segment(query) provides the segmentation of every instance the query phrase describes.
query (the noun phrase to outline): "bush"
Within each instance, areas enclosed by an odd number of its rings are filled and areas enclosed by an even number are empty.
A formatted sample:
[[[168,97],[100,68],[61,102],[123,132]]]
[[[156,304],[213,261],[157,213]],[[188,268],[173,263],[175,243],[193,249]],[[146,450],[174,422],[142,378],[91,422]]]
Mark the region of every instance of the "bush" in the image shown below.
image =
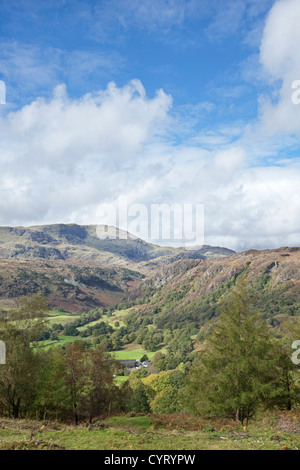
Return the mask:
[[[169,386],[157,394],[155,398],[151,404],[151,408],[154,413],[163,414],[171,414],[180,411],[178,408],[178,391],[170,386]]]

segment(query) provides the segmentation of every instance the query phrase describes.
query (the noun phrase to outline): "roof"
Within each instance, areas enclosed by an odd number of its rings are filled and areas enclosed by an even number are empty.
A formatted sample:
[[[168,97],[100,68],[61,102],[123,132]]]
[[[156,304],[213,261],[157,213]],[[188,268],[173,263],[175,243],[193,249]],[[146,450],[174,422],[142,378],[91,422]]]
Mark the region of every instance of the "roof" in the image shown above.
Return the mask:
[[[120,360],[118,361],[124,365],[124,366],[129,367],[135,367],[137,362],[139,362],[135,359],[132,359],[128,360]]]

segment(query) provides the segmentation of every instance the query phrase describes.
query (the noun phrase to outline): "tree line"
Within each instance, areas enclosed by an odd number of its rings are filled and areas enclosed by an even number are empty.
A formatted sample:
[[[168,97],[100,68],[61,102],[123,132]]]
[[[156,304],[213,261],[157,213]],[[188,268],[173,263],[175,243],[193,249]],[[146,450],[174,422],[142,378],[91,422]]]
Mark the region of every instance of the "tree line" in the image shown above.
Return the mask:
[[[286,322],[284,336],[275,337],[271,327],[267,326],[261,314],[254,308],[255,300],[251,294],[244,276],[232,291],[218,306],[220,313],[219,319],[212,326],[212,332],[204,340],[199,351],[190,354],[188,363],[182,363],[173,371],[164,371],[165,354],[157,353],[153,359],[152,370],[156,367],[156,374],[145,377],[143,371],[132,372],[130,376],[130,384],[138,393],[142,407],[156,413],[186,413],[208,417],[228,417],[246,424],[259,410],[282,409],[291,411],[300,405],[300,385],[299,366],[293,363],[291,346],[294,340],[300,337],[300,327],[299,318],[291,318],[291,322]]]
[[[23,417],[73,420],[77,424],[81,418],[91,421],[96,417],[128,412],[141,413],[187,413],[211,417],[226,416],[246,423],[260,409],[270,409],[275,408],[291,410],[299,405],[300,399],[299,367],[291,361],[291,341],[300,338],[299,322],[296,318],[286,327],[285,337],[275,337],[271,329],[256,310],[245,279],[241,279],[237,286],[219,303],[220,317],[211,327],[211,333],[204,338],[199,351],[191,351],[190,337],[187,331],[170,341],[168,354],[157,353],[150,368],[131,372],[128,382],[118,387],[113,377],[120,373],[120,363],[112,358],[100,345],[77,341],[45,350],[32,347],[46,329],[45,314],[49,308],[45,298],[39,294],[29,298],[21,298],[17,306],[0,319],[0,339],[6,342],[7,350],[7,362],[0,366],[0,415],[15,418]],[[173,370],[167,370],[171,364],[167,356],[173,357]],[[177,362],[188,356],[188,361]],[[170,332],[164,331],[166,337]],[[179,349],[179,356],[175,359]]]
[[[23,417],[74,420],[76,425],[81,417],[87,418],[91,421],[95,416],[107,415],[114,412],[122,410],[123,397],[119,388],[114,385],[114,376],[120,365],[100,348],[88,348],[83,341],[76,341],[63,347],[58,347],[47,350],[32,348],[32,343],[38,339],[45,328],[45,314],[48,309],[47,303],[43,296],[37,295],[30,298],[20,298],[17,308],[11,310],[6,317],[0,318],[0,337],[6,344],[6,364],[2,364],[0,368],[0,415],[15,418]]]

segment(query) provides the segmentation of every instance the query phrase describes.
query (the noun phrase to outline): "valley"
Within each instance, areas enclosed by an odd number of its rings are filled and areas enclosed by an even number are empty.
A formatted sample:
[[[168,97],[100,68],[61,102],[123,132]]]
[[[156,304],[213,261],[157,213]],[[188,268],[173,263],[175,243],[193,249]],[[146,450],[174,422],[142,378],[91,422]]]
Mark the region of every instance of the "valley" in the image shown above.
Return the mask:
[[[38,362],[34,388],[27,379],[23,382],[23,372],[16,375],[16,394],[26,392],[30,398],[15,410],[15,402],[11,404],[9,376],[0,379],[0,391],[3,395],[3,416],[13,412],[16,419],[27,414],[52,421],[56,419],[69,426],[75,418],[75,427],[89,418],[91,424],[100,417],[107,419],[109,430],[114,420],[121,420],[125,428],[132,417],[148,419],[152,422],[170,420],[179,433],[191,432],[196,427],[207,448],[214,447],[206,431],[207,426],[223,429],[232,426],[235,412],[232,405],[214,415],[197,409],[201,368],[199,364],[211,345],[212,334],[219,326],[226,305],[230,305],[227,322],[234,313],[234,298],[242,295],[237,312],[241,326],[234,332],[236,319],[226,334],[233,332],[236,343],[225,343],[224,353],[230,349],[229,366],[235,354],[239,369],[240,354],[235,349],[240,347],[239,336],[244,324],[249,328],[248,348],[271,348],[262,380],[272,383],[277,395],[264,401],[246,386],[253,407],[239,417],[240,424],[234,441],[230,431],[222,431],[228,442],[228,448],[253,448],[253,434],[258,432],[260,444],[254,448],[279,448],[268,439],[264,441],[254,422],[251,436],[243,432],[244,425],[258,413],[263,416],[263,407],[289,412],[298,402],[299,384],[298,369],[289,360],[291,343],[300,332],[300,247],[283,247],[272,250],[251,250],[239,253],[220,247],[171,248],[155,246],[131,236],[124,240],[97,240],[95,226],[56,225],[25,228],[0,228],[0,289],[1,335],[23,335],[22,328],[13,332],[23,314],[33,329],[37,328],[33,312],[43,317],[42,326],[28,343],[25,335],[22,346],[31,359]],[[278,432],[283,446],[289,438],[297,448],[298,420],[294,429],[285,434]],[[146,361],[146,366],[134,369],[118,361]],[[177,422],[183,414],[189,417],[187,428],[183,431]],[[265,328],[261,346],[255,345],[260,336],[258,323]],[[55,441],[69,448],[74,444],[59,439]],[[6,440],[1,446],[19,446],[18,440],[11,444]],[[20,357],[16,348],[15,364],[18,371]],[[244,281],[247,285],[247,297],[240,290]],[[253,377],[250,353],[249,376]],[[124,447],[112,437],[113,445]],[[225,419],[223,428],[219,423],[222,415]],[[194,374],[197,378],[195,390],[193,381]],[[152,441],[156,445],[156,429]],[[70,378],[75,372],[75,384]],[[97,445],[90,441],[86,447]],[[241,384],[246,379],[242,373]],[[271,422],[275,415],[269,414]],[[203,386],[210,382],[204,379]]]
[[[198,348],[210,326],[218,318],[218,303],[229,294],[241,275],[246,273],[255,298],[255,304],[268,324],[278,330],[286,320],[298,319],[300,309],[300,248],[284,247],[273,250],[252,250],[238,254],[225,248],[205,246],[197,249],[168,248],[151,245],[127,233],[127,239],[101,240],[97,238],[96,226],[61,225],[20,228],[0,227],[0,305],[4,314],[20,297],[41,293],[46,297],[50,307],[47,338],[40,343],[46,347],[79,339],[98,344],[102,341],[113,350],[118,350],[117,346],[126,348],[139,337],[140,344],[150,342],[154,351],[167,347],[165,330],[170,331],[168,344],[178,332],[184,332],[186,347],[190,353]],[[116,345],[112,347],[111,338],[116,338]],[[103,324],[107,325],[107,329],[100,330]],[[138,359],[139,345],[136,354]]]

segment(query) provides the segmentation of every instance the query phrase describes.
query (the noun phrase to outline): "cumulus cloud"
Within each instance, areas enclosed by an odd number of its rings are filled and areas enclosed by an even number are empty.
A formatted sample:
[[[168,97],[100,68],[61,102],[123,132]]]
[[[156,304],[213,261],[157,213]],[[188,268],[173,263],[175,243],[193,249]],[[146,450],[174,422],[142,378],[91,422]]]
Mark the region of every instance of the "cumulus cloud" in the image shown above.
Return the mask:
[[[231,147],[230,149],[221,151],[216,154],[214,162],[216,172],[221,179],[231,177],[234,172],[242,167],[246,159],[246,153],[244,149],[239,147]]]
[[[266,71],[268,80],[274,83],[275,91],[274,96],[270,98],[264,96],[261,98],[260,109],[262,121],[266,132],[271,135],[278,133],[294,133],[299,135],[300,131],[300,106],[295,104],[292,99],[295,91],[292,87],[294,82],[300,79],[300,58],[299,53],[300,31],[299,27],[300,19],[300,4],[298,0],[278,0],[271,10],[268,16],[265,27],[260,50],[260,60]]]
[[[88,94],[77,100],[73,100],[68,97],[65,85],[60,85],[55,88],[53,96],[50,100],[40,98],[18,111],[8,115],[2,129],[3,139],[7,141],[5,134],[9,135],[13,134],[13,142],[18,145],[24,161],[50,166],[64,165],[68,168],[89,156],[97,159],[101,165],[116,162],[123,166],[122,161],[132,159],[145,140],[149,139],[156,130],[159,123],[166,120],[166,116],[172,99],[159,89],[154,99],[147,99],[142,84],[137,80],[133,80],[122,88],[117,88],[114,83],[110,83],[107,89],[94,94]]]
[[[142,84],[137,80],[133,80],[121,89],[111,82],[106,89],[92,95],[88,94],[77,100],[72,99],[68,96],[64,85],[56,87],[52,98],[48,100],[41,98],[15,112],[10,113],[0,121],[1,200],[0,205],[1,223],[20,223],[36,221],[42,217],[46,221],[48,216],[53,219],[67,218],[73,209],[99,203],[120,190],[121,181],[126,188],[126,176],[127,172],[133,176],[138,170],[137,160],[142,153],[143,145],[161,132],[162,127],[168,124],[167,112],[171,104],[171,98],[160,89],[153,98],[147,98]]]
[[[195,131],[193,127],[200,114],[214,112],[214,104],[201,103],[192,109],[185,108],[180,115],[171,112],[172,98],[161,89],[150,98],[139,80],[132,80],[121,88],[112,82],[105,89],[76,98],[69,96],[65,85],[56,86],[50,99],[37,98],[17,111],[8,113],[0,119],[0,225],[67,222],[98,224],[99,208],[103,203],[117,204],[120,196],[126,196],[129,205],[141,204],[149,208],[151,204],[205,204],[205,243],[225,246],[238,250],[253,248],[270,248],[285,245],[298,245],[300,233],[300,170],[299,158],[290,159],[288,154],[280,155],[281,161],[271,163],[271,156],[280,153],[293,134],[298,134],[300,127],[300,108],[291,102],[292,82],[300,78],[299,59],[297,52],[300,12],[298,0],[280,0],[273,7],[266,21],[260,52],[260,58],[270,82],[278,92],[272,99],[262,96],[260,103],[260,120],[246,129],[236,123]],[[261,8],[259,2],[250,0],[245,3],[254,17]],[[27,53],[24,73],[35,64],[35,58]],[[174,2],[165,2],[165,6],[170,8],[170,25],[175,21],[171,8]],[[237,4],[244,16],[244,7],[240,0]],[[277,136],[282,133],[287,134],[284,141]],[[154,11],[151,29],[157,19]],[[73,56],[75,67],[80,58]],[[10,64],[17,60],[13,54]]]
[[[104,90],[75,99],[70,98],[64,85],[55,88],[53,95],[49,100],[40,98],[16,112],[12,112],[0,120],[0,159],[1,173],[0,224],[5,225],[64,222],[87,223],[99,223],[99,208],[104,203],[118,204],[120,196],[126,196],[129,205],[142,204],[149,209],[154,204],[205,204],[205,243],[223,245],[233,249],[262,248],[296,243],[300,230],[299,212],[300,198],[296,196],[300,187],[299,164],[295,161],[285,162],[280,168],[275,166],[250,168],[248,155],[242,146],[229,143],[218,149],[219,145],[206,150],[195,144],[183,144],[174,146],[169,139],[170,129],[177,124],[170,117],[172,98],[160,90],[151,98],[147,96],[142,84],[136,79],[119,89],[113,82]]]

